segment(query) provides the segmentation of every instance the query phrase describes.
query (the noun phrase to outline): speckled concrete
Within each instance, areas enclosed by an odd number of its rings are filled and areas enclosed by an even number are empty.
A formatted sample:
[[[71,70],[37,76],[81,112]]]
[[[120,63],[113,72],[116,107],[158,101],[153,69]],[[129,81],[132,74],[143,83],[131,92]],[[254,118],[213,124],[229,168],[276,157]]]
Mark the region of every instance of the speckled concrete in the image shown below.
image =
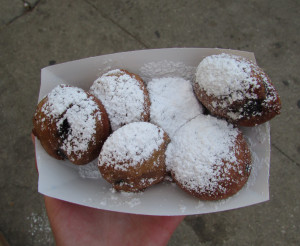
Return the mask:
[[[135,1],[131,0],[75,0],[71,1],[45,0],[26,1],[18,0],[8,1],[0,0],[0,127],[1,131],[0,154],[0,230],[11,245],[55,245],[46,216],[42,198],[37,191],[37,175],[34,164],[34,152],[30,137],[32,125],[31,120],[37,102],[40,80],[40,69],[48,65],[86,57],[117,52],[149,48],[180,47],[213,47],[237,49],[254,52],[258,63],[270,76],[281,97],[283,105],[282,114],[271,121],[271,139],[272,146],[270,180],[270,201],[262,204],[225,212],[196,216],[188,216],[177,229],[169,242],[168,246],[187,245],[298,245],[300,240],[300,200],[299,195],[300,161],[300,83],[299,58],[300,2],[292,0],[283,1],[277,0],[208,1],[198,0],[181,1],[177,0],[164,0],[160,1],[148,0]]]

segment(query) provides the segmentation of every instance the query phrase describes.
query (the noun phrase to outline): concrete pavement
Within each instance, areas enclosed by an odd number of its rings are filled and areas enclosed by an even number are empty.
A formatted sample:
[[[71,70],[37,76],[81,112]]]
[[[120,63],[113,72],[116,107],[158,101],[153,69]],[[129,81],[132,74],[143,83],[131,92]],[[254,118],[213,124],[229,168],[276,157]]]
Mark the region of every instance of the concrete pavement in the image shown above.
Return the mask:
[[[258,63],[271,78],[282,99],[283,108],[281,115],[271,121],[271,141],[272,145],[270,179],[270,201],[262,204],[220,213],[195,216],[188,216],[177,229],[169,242],[169,246],[194,245],[298,245],[300,241],[300,200],[299,195],[300,161],[300,84],[299,57],[300,23],[299,19],[300,5],[298,1],[263,0],[219,1],[142,0],[138,1],[128,0],[82,0],[64,1],[52,0],[10,1],[0,0],[0,108],[1,112],[0,173],[0,230],[11,245],[54,245],[42,198],[37,191],[37,175],[34,165],[34,152],[30,137],[32,125],[31,120],[37,102],[40,80],[40,70],[45,66],[86,57],[123,51],[153,48],[182,47],[214,47],[244,50],[254,52]]]

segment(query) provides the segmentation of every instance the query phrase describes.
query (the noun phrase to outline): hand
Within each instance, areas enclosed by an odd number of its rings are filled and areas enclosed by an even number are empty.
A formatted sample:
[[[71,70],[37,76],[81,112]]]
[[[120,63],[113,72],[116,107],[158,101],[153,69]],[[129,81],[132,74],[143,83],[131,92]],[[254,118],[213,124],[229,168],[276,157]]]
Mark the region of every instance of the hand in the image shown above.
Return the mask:
[[[173,232],[184,217],[182,216],[169,217],[165,216],[154,216],[138,215],[114,212],[91,208],[73,204],[49,197],[45,197],[45,202],[48,215],[52,229],[57,245],[87,245],[91,246],[96,245],[146,245],[153,245],[157,246],[162,245],[166,245]]]
[[[57,246],[63,245],[66,246],[86,245],[90,246],[97,245],[128,245],[132,246],[139,245],[153,245],[157,246],[162,245],[166,245],[173,232],[185,216],[154,216],[138,215],[114,212],[91,208],[63,201],[53,198],[45,196],[45,203],[48,216]],[[32,138],[34,144],[34,135]]]

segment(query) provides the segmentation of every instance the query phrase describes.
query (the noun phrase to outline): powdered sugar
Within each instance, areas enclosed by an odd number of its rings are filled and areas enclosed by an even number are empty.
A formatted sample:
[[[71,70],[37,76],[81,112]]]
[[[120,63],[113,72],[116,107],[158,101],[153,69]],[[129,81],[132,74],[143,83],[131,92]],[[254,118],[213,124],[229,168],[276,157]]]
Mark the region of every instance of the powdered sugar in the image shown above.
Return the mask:
[[[168,134],[171,138],[173,136],[177,129],[196,116],[203,113],[203,108],[195,97],[193,91],[192,87],[191,82],[182,78],[176,77],[170,77],[166,78],[157,78],[150,81],[147,86],[151,103],[150,112],[150,122],[158,125],[164,129]]]
[[[109,166],[113,166],[115,170],[126,170],[130,166],[136,166],[141,162],[150,158],[154,151],[159,149],[164,141],[164,131],[158,127],[150,123],[146,122],[135,122],[126,125],[120,128],[116,131],[108,138],[104,144],[99,157],[99,166],[105,165]]]
[[[281,106],[282,105],[275,102],[278,100],[279,96],[271,83],[269,78],[263,73],[261,75],[264,81],[264,85],[267,93],[266,92],[266,97],[262,103],[263,107],[271,111],[275,111],[280,112]]]
[[[224,160],[232,163],[236,162],[236,159],[234,151],[236,138],[238,134],[238,130],[231,125],[229,125],[226,121],[220,120],[210,116],[199,115],[194,119],[189,122],[180,129],[173,138],[172,142],[170,143],[166,152],[166,161],[167,169],[173,173],[178,181],[188,189],[201,192],[206,191],[212,191],[216,189],[225,189],[224,187],[220,187],[218,183],[222,178],[221,172],[229,172],[231,168],[237,168],[234,166],[229,165],[224,167]]]
[[[140,69],[140,75],[144,80],[147,83],[154,78],[173,77],[181,77],[188,80],[193,80],[195,74],[195,70],[196,68],[191,66],[187,66],[185,63],[179,62],[170,61],[166,60],[161,60],[163,61],[150,62],[143,65]]]
[[[118,192],[114,189],[110,187],[107,191],[105,188],[105,194],[107,195],[103,196],[100,192],[98,196],[99,196],[99,201],[98,199],[94,200],[90,198],[84,201],[85,203],[92,204],[95,206],[99,205],[105,207],[109,207],[111,206],[116,207],[120,207],[125,206],[129,208],[134,208],[143,204],[142,203],[143,192],[133,192],[135,193],[130,192],[126,192],[122,191]]]
[[[110,121],[111,125],[113,131],[126,124],[133,122],[142,120],[142,116],[145,110],[144,104],[145,100],[145,96],[140,84],[138,80],[121,70],[115,69],[104,74],[96,80],[94,82],[90,89],[91,93],[101,100],[109,116]]]
[[[223,96],[231,96],[228,98],[232,104],[232,102],[238,100],[242,100],[245,98],[252,99],[256,99],[257,97],[256,93],[251,93],[254,89],[260,86],[255,79],[251,75],[251,71],[255,68],[252,63],[245,59],[241,57],[236,56],[222,53],[224,54],[208,56],[201,61],[197,69],[196,74],[196,82],[200,87],[200,88],[205,90],[208,95]]]
[[[247,141],[249,149],[250,149],[252,162],[252,167],[251,174],[247,182],[247,186],[252,187],[250,186],[254,186],[257,181],[257,178],[264,167],[262,163],[269,165],[270,157],[270,153],[265,153],[262,159],[261,154],[261,150],[260,146],[265,145],[269,145],[270,143],[270,124],[268,123],[263,123],[265,124],[258,125],[254,127],[248,128],[250,127],[242,127],[241,130],[243,131],[246,142]],[[248,133],[251,131],[251,134]]]
[[[69,132],[66,139],[64,139],[61,149],[65,151],[69,156],[72,152],[76,153],[77,152],[86,151],[88,147],[89,142],[95,141],[94,133],[96,133],[95,124],[96,126],[95,117],[100,119],[100,112],[98,112],[94,115],[91,114],[94,112],[87,110],[90,105],[89,103],[82,103],[79,105],[74,105],[66,111],[63,118],[57,123],[60,125],[62,124],[63,120],[67,120],[71,130]]]
[[[58,116],[62,115],[71,105],[76,104],[87,99],[87,96],[84,91],[80,88],[72,87],[63,84],[58,86],[57,86],[47,95],[48,101],[43,107],[42,110],[46,115],[50,115],[55,117]]]
[[[54,88],[48,95],[48,101],[43,105],[42,110],[50,119],[57,120],[56,125],[59,132],[60,130],[62,137],[62,142],[61,149],[65,151],[69,155],[72,153],[79,154],[83,151],[87,150],[89,142],[94,140],[94,135],[96,132],[95,125],[96,127],[96,120],[101,121],[101,114],[98,106],[88,95],[85,91],[79,88],[61,85]]]
[[[27,233],[31,234],[32,237],[36,245],[54,245],[54,241],[50,225],[45,211],[42,211],[42,215],[35,212],[33,212],[26,218],[29,222],[30,223],[28,227],[26,228],[27,232]]]
[[[78,168],[78,172],[80,176],[80,177],[85,178],[96,179],[101,178],[101,175],[99,171],[97,161],[98,163],[98,159],[96,159],[91,162],[85,165],[79,165]]]

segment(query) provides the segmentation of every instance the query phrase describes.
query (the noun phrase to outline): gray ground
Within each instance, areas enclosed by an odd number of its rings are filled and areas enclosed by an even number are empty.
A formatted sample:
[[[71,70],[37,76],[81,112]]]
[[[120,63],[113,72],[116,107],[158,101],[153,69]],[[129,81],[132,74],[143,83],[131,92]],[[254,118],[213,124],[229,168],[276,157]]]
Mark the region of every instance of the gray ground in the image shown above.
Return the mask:
[[[37,101],[40,82],[40,70],[47,65],[92,56],[117,52],[150,48],[175,47],[218,47],[244,50],[254,52],[258,63],[268,73],[281,96],[283,107],[281,115],[271,121],[272,148],[270,178],[270,201],[262,204],[225,212],[196,216],[188,216],[177,229],[169,242],[169,246],[186,245],[299,245],[300,237],[300,203],[299,192],[300,170],[300,133],[299,129],[300,117],[299,26],[300,3],[296,0],[243,0],[239,1],[169,0],[136,0],[80,0],[66,1],[52,0],[44,1],[0,0],[0,125],[1,132],[0,153],[0,229],[11,245],[55,245],[46,216],[42,198],[37,192],[37,175],[34,165],[34,152],[30,137],[32,125],[31,120]]]

